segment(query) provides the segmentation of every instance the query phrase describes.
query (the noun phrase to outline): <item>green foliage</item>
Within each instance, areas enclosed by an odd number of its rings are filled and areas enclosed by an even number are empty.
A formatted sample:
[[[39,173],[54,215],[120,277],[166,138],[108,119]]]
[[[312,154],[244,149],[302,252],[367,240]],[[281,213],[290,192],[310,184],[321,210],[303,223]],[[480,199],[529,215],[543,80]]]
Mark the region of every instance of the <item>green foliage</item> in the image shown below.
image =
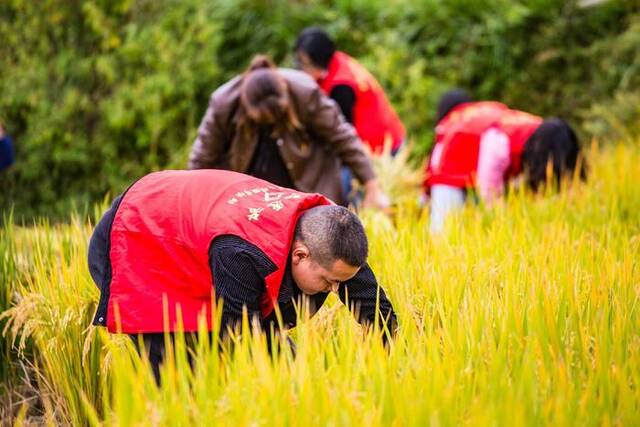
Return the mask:
[[[611,95],[595,97],[596,103],[588,106],[582,114],[585,120],[585,129],[588,133],[600,138],[611,138],[633,140],[640,134],[640,75],[640,17],[637,13],[630,20],[629,28],[614,40],[609,37],[595,43],[591,48],[591,54],[599,59],[597,66],[601,73],[607,76],[606,80],[619,83],[608,90]],[[610,58],[617,58],[618,63],[628,65],[625,67],[611,67]]]
[[[47,0],[43,1],[9,0],[0,4],[0,118],[16,139],[18,164],[0,176],[0,207],[15,204],[16,217],[35,214],[61,215],[71,206],[102,199],[105,192],[120,193],[134,179],[154,169],[185,167],[187,154],[212,89],[245,68],[253,54],[266,51],[281,65],[292,66],[292,45],[299,31],[307,25],[322,25],[333,35],[339,47],[361,60],[380,81],[415,141],[414,157],[422,158],[431,145],[435,102],[444,91],[455,86],[468,88],[478,99],[500,99],[515,107],[539,114],[564,116],[579,129],[582,137],[605,136],[637,121],[640,80],[640,7],[632,0],[606,1],[587,7],[576,1],[544,0],[421,1],[397,0],[318,1],[306,0],[161,0],[153,1]]]
[[[101,198],[107,190],[121,191],[132,180],[151,170],[165,167],[193,134],[211,86],[219,74],[214,60],[218,42],[218,27],[209,19],[213,5],[168,1],[55,1],[35,2],[15,0],[0,5],[0,16],[7,17],[0,28],[0,39],[8,41],[0,45],[0,55],[3,59],[0,75],[0,116],[16,139],[18,165],[2,179],[0,201],[3,206],[14,200],[17,213],[41,212],[53,214],[65,212],[71,203]]]

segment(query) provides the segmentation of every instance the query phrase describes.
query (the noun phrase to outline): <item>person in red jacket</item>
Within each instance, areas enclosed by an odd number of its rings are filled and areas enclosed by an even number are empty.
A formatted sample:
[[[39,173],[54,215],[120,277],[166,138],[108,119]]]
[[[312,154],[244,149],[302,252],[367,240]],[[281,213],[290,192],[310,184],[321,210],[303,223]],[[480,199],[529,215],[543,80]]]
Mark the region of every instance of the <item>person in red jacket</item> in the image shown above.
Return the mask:
[[[296,61],[299,67],[316,80],[324,92],[338,104],[346,120],[354,126],[360,138],[374,154],[381,154],[387,146],[393,156],[400,149],[406,138],[405,128],[391,105],[378,81],[355,59],[343,52],[337,50],[333,41],[323,29],[316,27],[310,27],[303,30],[295,42],[294,48]],[[347,167],[343,172],[343,182],[349,185],[351,176]]]
[[[431,200],[431,231],[436,232],[442,230],[445,218],[451,210],[461,206],[464,202],[467,190],[474,189],[485,203],[490,203],[503,195],[508,180],[522,175],[530,189],[536,190],[546,182],[549,165],[558,186],[564,176],[571,176],[577,167],[580,148],[575,133],[565,121],[554,117],[545,119],[525,112],[511,109],[502,103],[491,101],[474,102],[464,90],[454,90],[444,94],[438,106],[435,143],[429,159],[425,181],[425,189]],[[579,174],[584,177],[583,167]]]
[[[361,323],[376,323],[392,332],[396,321],[392,306],[367,263],[368,243],[364,229],[356,215],[319,194],[304,193],[278,186],[247,175],[229,171],[204,169],[187,171],[161,171],[144,176],[114,201],[113,205],[96,226],[89,245],[89,270],[101,293],[93,324],[107,327],[109,332],[142,335],[157,381],[164,351],[164,333],[179,330],[195,333],[202,322],[212,329],[212,298],[222,301],[221,332],[238,327],[245,310],[251,320],[265,330],[294,327],[297,319],[295,308],[304,298],[312,315],[323,304],[329,292],[337,292],[341,300],[352,309]],[[277,305],[281,315],[279,323],[274,310]]]

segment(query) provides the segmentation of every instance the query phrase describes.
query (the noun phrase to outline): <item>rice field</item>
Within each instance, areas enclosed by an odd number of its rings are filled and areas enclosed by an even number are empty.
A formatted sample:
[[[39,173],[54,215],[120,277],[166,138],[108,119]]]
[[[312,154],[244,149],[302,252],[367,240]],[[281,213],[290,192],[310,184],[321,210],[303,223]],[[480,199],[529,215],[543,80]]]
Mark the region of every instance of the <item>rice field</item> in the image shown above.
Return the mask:
[[[452,219],[445,234],[432,238],[428,233],[428,212],[419,210],[414,187],[391,189],[399,201],[393,220],[372,212],[363,215],[370,242],[370,263],[393,303],[401,326],[389,349],[382,346],[378,330],[362,330],[336,298],[332,298],[318,314],[288,333],[297,345],[296,357],[285,351],[270,357],[262,337],[246,333],[237,338],[232,352],[200,339],[192,369],[180,340],[163,367],[163,384],[157,388],[147,363],[136,355],[128,339],[89,326],[99,296],[87,270],[86,253],[92,220],[75,216],[66,224],[50,225],[44,220],[29,227],[12,226],[6,212],[0,239],[0,306],[4,336],[0,343],[3,422],[8,424],[89,425],[242,425],[365,426],[484,425],[640,425],[640,155],[638,144],[621,144],[587,148],[591,175],[588,183],[574,183],[566,192],[535,195],[513,190],[508,199],[491,208],[471,206]]]

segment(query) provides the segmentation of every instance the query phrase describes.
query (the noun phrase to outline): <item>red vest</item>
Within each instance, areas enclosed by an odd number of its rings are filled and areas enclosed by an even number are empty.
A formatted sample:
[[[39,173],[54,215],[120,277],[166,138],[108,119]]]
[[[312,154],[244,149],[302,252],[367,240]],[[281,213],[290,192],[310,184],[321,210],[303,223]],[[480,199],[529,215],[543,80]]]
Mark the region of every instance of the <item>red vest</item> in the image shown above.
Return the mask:
[[[346,85],[352,88],[355,94],[355,103],[353,111],[353,124],[359,136],[371,149],[375,153],[382,153],[386,139],[391,139],[391,150],[398,149],[405,137],[405,130],[402,123],[393,109],[379,84],[371,74],[353,58],[344,53],[337,51],[332,58],[327,71],[327,76],[319,84],[327,96],[336,85]]]
[[[233,234],[254,244],[277,266],[277,270],[265,278],[266,291],[261,302],[262,315],[266,316],[274,309],[288,258],[296,222],[302,212],[314,206],[332,204],[329,200],[318,194],[307,194],[276,186],[262,180],[234,172],[215,170],[194,170],[190,171],[163,171],[146,175],[130,187],[123,197],[113,221],[110,236],[110,257],[112,272],[106,327],[112,332],[132,333],[174,331],[181,328],[185,331],[197,331],[199,316],[204,316],[211,329],[211,304],[214,284],[210,268],[208,251],[212,240],[223,234]],[[177,323],[181,317],[182,327]]]
[[[432,185],[443,184],[463,188],[474,186],[478,163],[481,136],[487,130],[493,127],[503,132],[508,136],[510,143],[510,166],[504,178],[517,175],[521,170],[521,157],[525,144],[528,139],[542,123],[542,118],[523,112],[509,109],[506,105],[496,102],[486,101],[465,103],[458,106],[446,115],[437,125],[435,143],[427,169],[425,184],[427,191]]]

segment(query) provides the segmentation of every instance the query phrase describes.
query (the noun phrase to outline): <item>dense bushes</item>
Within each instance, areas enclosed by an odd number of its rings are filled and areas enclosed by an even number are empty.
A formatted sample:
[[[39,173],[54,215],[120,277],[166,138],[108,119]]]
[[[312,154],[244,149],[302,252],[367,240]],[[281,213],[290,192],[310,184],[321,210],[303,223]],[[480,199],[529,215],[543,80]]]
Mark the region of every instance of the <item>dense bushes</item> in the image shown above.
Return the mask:
[[[479,98],[502,99],[512,105],[541,114],[558,114],[569,118],[586,135],[606,135],[638,119],[640,94],[640,8],[632,1],[602,2],[588,8],[573,2],[542,0],[515,2],[503,0],[402,1],[360,0],[353,1],[217,0],[213,1],[139,0],[40,1],[8,0],[0,4],[0,118],[16,139],[18,161],[11,171],[0,173],[0,204],[4,209],[14,203],[17,215],[63,214],[70,204],[103,198],[106,191],[121,192],[132,179],[156,168],[182,167],[211,90],[245,67],[252,54],[266,51],[283,65],[291,65],[291,46],[301,27],[320,23],[334,35],[340,47],[362,60],[381,81],[417,143],[416,156],[420,157],[429,146],[435,101],[443,91],[455,85],[469,88]]]
[[[14,199],[17,212],[63,213],[71,202],[98,198],[110,189],[121,191],[130,180],[150,170],[165,167],[183,147],[195,127],[213,81],[220,80],[214,59],[219,37],[217,24],[208,20],[214,6],[194,6],[194,2],[122,1],[52,1],[43,2],[15,1],[0,7],[1,14],[8,17],[12,25],[1,27],[0,39],[9,41],[0,48],[2,57],[0,114],[15,137],[18,161],[14,169],[2,179],[2,206]]]

